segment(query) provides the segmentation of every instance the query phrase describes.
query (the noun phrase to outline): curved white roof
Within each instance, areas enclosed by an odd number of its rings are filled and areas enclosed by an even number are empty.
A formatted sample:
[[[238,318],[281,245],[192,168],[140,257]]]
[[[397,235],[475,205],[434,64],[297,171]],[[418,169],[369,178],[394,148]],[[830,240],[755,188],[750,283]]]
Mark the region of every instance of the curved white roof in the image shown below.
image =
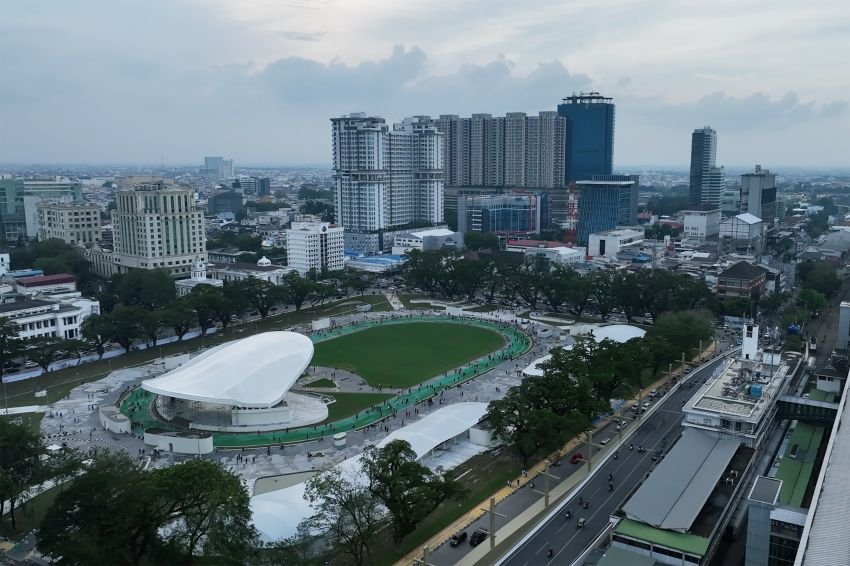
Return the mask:
[[[218,346],[207,351],[165,375],[142,382],[142,388],[156,394],[188,400],[244,407],[265,408],[277,405],[310,363],[314,350],[312,341],[306,336],[292,332],[279,331],[263,333]]]
[[[393,432],[376,445],[381,448],[391,441],[400,439],[408,441],[419,459],[444,442],[464,432],[481,420],[486,412],[488,404],[481,402],[463,402],[445,406],[415,422]],[[306,486],[306,481],[286,488],[257,495],[251,498],[252,520],[264,541],[269,542],[293,535],[299,523],[314,512],[308,501],[304,497]],[[334,467],[341,474],[356,481],[366,481],[361,472],[361,455],[356,455],[341,462]]]
[[[593,329],[593,336],[595,340],[600,342],[605,339],[609,339],[618,342],[623,343],[634,338],[640,338],[644,336],[646,331],[640,328],[631,325],[616,324]]]

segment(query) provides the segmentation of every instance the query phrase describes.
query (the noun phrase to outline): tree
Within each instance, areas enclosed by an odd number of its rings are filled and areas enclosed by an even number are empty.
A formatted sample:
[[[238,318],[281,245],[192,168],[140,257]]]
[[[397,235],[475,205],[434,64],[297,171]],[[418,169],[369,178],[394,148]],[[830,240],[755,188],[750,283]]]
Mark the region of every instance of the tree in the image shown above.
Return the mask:
[[[140,306],[150,310],[154,310],[162,308],[175,300],[176,292],[173,279],[169,273],[162,269],[132,269],[124,273],[113,275],[109,287],[120,303],[126,306]]]
[[[16,357],[21,353],[23,344],[19,337],[20,326],[14,321],[5,317],[0,317],[0,380],[3,386],[4,408],[7,408],[7,399],[5,389],[5,381],[2,379],[5,374],[6,366]]]
[[[830,297],[841,287],[841,282],[836,273],[836,268],[832,265],[826,262],[822,262],[804,261],[798,265],[798,277],[803,288],[812,289],[821,293],[826,297]]]
[[[322,533],[335,545],[342,548],[352,559],[356,566],[371,563],[371,545],[382,522],[382,514],[379,503],[366,486],[360,484],[358,480],[348,475],[329,470],[312,477],[307,483],[305,497],[317,512],[305,521],[305,528]]]
[[[152,347],[156,346],[160,332],[165,325],[163,321],[162,310],[152,311],[148,311],[142,308],[136,307],[124,307],[134,310],[138,317],[137,322],[142,335],[145,339],[148,347]]]
[[[826,297],[820,292],[810,288],[806,288],[801,291],[798,298],[799,303],[807,309],[811,313],[812,313],[822,310],[827,304]]]
[[[143,309],[131,307],[122,307],[117,309],[109,315],[112,323],[110,339],[124,348],[125,352],[129,352],[134,342],[145,335],[139,320]]]
[[[365,450],[361,459],[363,470],[369,480],[369,490],[387,509],[392,520],[394,542],[398,543],[408,534],[414,531],[419,523],[448,498],[458,496],[463,493],[463,488],[453,480],[441,477],[435,474],[427,467],[417,462],[417,456],[408,442],[404,440],[395,440],[380,448],[370,447]]]
[[[632,322],[633,317],[645,312],[643,305],[643,298],[637,277],[634,273],[628,272],[617,272],[614,276],[612,280],[611,290],[614,302],[626,317],[628,322]]]
[[[217,290],[208,285],[199,285],[188,295],[184,299],[187,306],[194,312],[197,323],[201,330],[201,335],[206,335],[208,329],[214,326],[216,318],[217,303],[223,300]]]
[[[179,341],[182,341],[184,335],[191,329],[195,316],[194,312],[184,297],[176,301],[162,312],[162,319],[165,324],[172,328]]]
[[[300,311],[304,301],[314,290],[316,284],[308,279],[302,277],[296,272],[290,272],[284,277],[281,289],[274,290],[271,295],[274,303],[278,302],[284,297],[295,306],[296,311]]]
[[[686,352],[697,347],[701,340],[705,343],[713,337],[713,329],[709,322],[709,317],[691,311],[666,313],[659,318],[645,336],[663,338],[676,349],[677,353]]]
[[[251,306],[257,310],[262,318],[266,318],[270,311],[270,309],[282,299],[282,293],[280,289],[270,282],[252,277],[250,277],[237,284]]]
[[[78,366],[82,356],[85,352],[88,346],[86,341],[78,339],[62,339],[60,346],[61,355],[70,358],[76,359]]]
[[[591,289],[591,297],[601,318],[607,320],[615,304],[613,292],[613,278],[611,272],[605,271],[593,271],[585,276],[589,281]]]
[[[214,301],[212,306],[215,312],[216,317],[221,324],[223,329],[227,328],[234,318],[243,315],[248,304],[246,299],[240,291],[239,286],[226,281],[222,288],[216,290],[220,296],[220,300]]]
[[[296,534],[281,540],[276,541],[262,550],[260,554],[261,564],[272,566],[284,564],[288,566],[322,566],[328,562],[316,552],[317,548],[318,537],[310,532],[302,523],[297,528]]]
[[[32,337],[26,341],[26,354],[28,358],[39,365],[45,373],[49,371],[50,364],[58,359],[58,356],[63,346],[61,338],[49,336]]]
[[[103,453],[96,456],[90,469],[59,494],[43,520],[39,534],[39,549],[62,564],[139,564],[186,563],[199,553],[209,557],[208,562],[219,564],[243,564],[246,556],[256,544],[256,533],[250,525],[250,512],[248,495],[238,478],[218,465],[206,460],[189,460],[176,466],[144,472],[124,454]]]
[[[0,509],[8,502],[10,507],[10,517],[12,529],[16,529],[15,507],[18,500],[25,494],[26,490],[37,482],[40,475],[41,462],[40,457],[45,451],[38,433],[25,426],[13,423],[0,418]]]
[[[85,340],[95,349],[98,354],[98,359],[102,359],[105,352],[105,345],[110,341],[114,331],[112,321],[110,315],[94,314],[87,317],[83,322],[81,328],[82,334]]]
[[[468,232],[464,234],[464,245],[466,249],[473,251],[488,249],[489,250],[499,250],[499,240],[497,234],[491,233]]]

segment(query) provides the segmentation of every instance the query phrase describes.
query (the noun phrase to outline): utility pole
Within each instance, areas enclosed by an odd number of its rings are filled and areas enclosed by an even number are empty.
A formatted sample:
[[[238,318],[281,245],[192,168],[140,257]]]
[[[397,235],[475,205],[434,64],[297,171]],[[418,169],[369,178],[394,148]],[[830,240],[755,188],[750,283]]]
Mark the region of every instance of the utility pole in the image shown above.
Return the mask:
[[[413,566],[437,566],[428,562],[429,546],[425,545],[422,550],[423,554],[421,559],[415,558],[413,560]]]
[[[507,516],[495,511],[496,505],[495,497],[491,497],[490,500],[489,508],[481,508],[482,511],[489,514],[489,529],[490,549],[492,550],[495,548],[496,516],[504,518]]]
[[[549,473],[549,469],[550,463],[547,458],[544,462],[544,471],[540,474],[544,476],[544,488],[543,493],[537,490],[533,490],[537,493],[541,493],[544,497],[544,507],[547,508],[549,507],[550,499],[549,478],[559,479],[558,477],[553,475]]]

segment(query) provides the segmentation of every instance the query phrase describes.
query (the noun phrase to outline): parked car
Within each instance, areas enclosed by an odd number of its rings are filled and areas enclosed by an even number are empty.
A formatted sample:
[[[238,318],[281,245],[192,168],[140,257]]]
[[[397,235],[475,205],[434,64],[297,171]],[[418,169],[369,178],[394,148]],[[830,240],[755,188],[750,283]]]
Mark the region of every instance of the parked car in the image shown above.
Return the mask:
[[[600,441],[600,445],[605,446],[611,441],[611,438],[609,437]]]
[[[643,403],[643,408],[644,410],[649,408],[651,404],[649,401],[647,401]]]
[[[586,524],[586,519],[584,518],[579,518],[577,522],[577,528],[583,528]]]
[[[38,367],[38,363],[37,363],[33,361],[27,361],[24,365],[25,368],[30,369]]]
[[[450,547],[456,547],[467,539],[467,533],[465,530],[454,535],[450,539]]]
[[[649,396],[652,400],[654,398],[658,395],[658,391],[657,389],[653,389],[650,393]]]
[[[470,538],[470,545],[474,547],[478,546],[482,542],[487,538],[489,534],[486,530],[479,528],[473,534]]]
[[[577,452],[573,454],[570,458],[570,463],[572,464],[576,464],[582,462],[584,459],[582,454]]]

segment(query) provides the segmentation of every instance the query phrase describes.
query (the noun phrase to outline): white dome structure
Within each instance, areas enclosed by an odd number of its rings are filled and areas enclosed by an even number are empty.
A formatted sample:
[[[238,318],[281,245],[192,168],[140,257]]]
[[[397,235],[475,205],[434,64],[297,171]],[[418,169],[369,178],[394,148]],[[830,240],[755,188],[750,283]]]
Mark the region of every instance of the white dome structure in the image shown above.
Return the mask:
[[[272,265],[272,262],[266,256],[262,256],[257,262],[257,265],[261,267],[267,267]]]

